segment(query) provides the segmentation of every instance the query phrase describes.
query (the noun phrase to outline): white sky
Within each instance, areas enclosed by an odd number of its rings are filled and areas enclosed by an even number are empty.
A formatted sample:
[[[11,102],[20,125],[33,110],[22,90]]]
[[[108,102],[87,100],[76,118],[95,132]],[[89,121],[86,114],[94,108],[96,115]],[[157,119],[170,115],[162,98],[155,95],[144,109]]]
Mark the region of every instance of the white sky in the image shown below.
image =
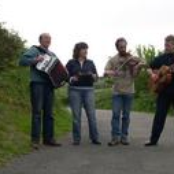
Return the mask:
[[[80,41],[84,41],[88,43],[90,48],[89,51],[89,58],[93,59],[100,74],[102,74],[104,66],[108,59],[108,56],[111,56],[115,54],[114,42],[118,37],[123,36],[127,38],[130,49],[135,50],[135,47],[140,44],[146,45],[151,44],[160,49],[163,49],[163,40],[166,35],[174,33],[174,1],[170,0],[122,0],[118,1],[114,0],[0,0],[0,21],[7,22],[6,26],[19,32],[20,36],[21,36],[28,41],[27,45],[29,46],[37,43],[38,35],[43,32],[49,32],[52,36],[52,44],[51,48],[65,64],[71,57],[73,48],[75,43]]]

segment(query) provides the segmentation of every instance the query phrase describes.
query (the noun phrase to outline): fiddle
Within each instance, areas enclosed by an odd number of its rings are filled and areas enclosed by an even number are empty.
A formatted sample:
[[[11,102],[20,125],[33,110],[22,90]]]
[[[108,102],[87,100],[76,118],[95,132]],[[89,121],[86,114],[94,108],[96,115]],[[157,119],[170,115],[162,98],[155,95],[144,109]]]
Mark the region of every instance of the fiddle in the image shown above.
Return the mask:
[[[129,67],[130,71],[130,72],[132,75],[132,76],[136,77],[138,75],[142,68],[146,68],[147,66],[147,64],[139,58],[131,55],[128,51],[127,53],[124,54],[124,56],[122,55],[123,58],[121,59],[120,60],[121,65],[117,68],[117,71],[121,70],[124,66],[125,66]]]
[[[141,59],[137,57],[131,55],[130,52],[126,52],[126,53],[120,56],[125,57],[119,61],[121,62],[119,63],[122,63],[121,68],[126,65],[130,67],[134,67],[137,66],[137,65],[142,67],[143,65],[143,67],[146,66],[145,62],[141,61]]]

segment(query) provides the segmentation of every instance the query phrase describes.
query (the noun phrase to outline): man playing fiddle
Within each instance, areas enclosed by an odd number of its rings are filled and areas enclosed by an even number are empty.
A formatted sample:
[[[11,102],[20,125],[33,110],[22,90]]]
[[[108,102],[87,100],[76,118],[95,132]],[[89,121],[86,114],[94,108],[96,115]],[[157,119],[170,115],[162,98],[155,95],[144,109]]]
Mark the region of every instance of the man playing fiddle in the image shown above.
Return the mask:
[[[156,110],[152,128],[152,132],[151,134],[150,141],[149,142],[144,145],[146,146],[153,146],[157,145],[158,142],[161,134],[163,130],[165,123],[168,111],[172,103],[173,105],[174,103],[174,77],[172,72],[171,75],[171,82],[162,90],[158,91],[156,102]],[[157,57],[152,61],[150,65],[150,69],[148,71],[150,75],[152,80],[155,81],[159,78],[158,72],[161,67],[174,65],[174,35],[170,35],[165,38],[165,52],[161,55]]]
[[[141,59],[133,56],[129,53],[127,53],[127,42],[125,38],[120,38],[116,41],[115,45],[118,52],[118,54],[117,54],[109,60],[105,68],[105,75],[112,77],[115,79],[115,83],[113,89],[112,108],[113,112],[111,124],[112,130],[112,138],[111,142],[108,143],[109,146],[114,146],[120,144],[120,143],[124,145],[129,145],[129,140],[128,135],[129,135],[130,113],[133,100],[133,95],[135,91],[134,88],[134,79],[138,74],[141,67],[144,63]],[[121,120],[121,114],[122,116],[122,123]]]

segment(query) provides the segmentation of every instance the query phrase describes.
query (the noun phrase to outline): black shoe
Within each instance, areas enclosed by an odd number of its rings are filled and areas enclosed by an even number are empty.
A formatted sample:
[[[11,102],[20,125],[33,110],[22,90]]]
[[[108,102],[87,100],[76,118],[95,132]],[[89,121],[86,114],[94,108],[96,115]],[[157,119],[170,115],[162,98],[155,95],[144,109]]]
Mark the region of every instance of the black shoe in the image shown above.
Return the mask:
[[[128,137],[122,137],[121,140],[121,144],[126,146],[130,145],[130,143]]]
[[[153,142],[149,142],[144,145],[147,147],[157,146],[157,143]]]
[[[102,143],[101,142],[97,140],[93,140],[92,143],[92,144],[97,145],[101,145]]]
[[[80,142],[79,141],[75,141],[71,144],[75,146],[79,146],[80,144]]]
[[[40,146],[41,145],[37,142],[32,142],[31,145],[32,149],[37,150],[39,150]]]
[[[63,146],[61,145],[63,144],[58,143],[54,140],[50,140],[52,141],[45,141],[42,143],[46,146],[59,147]]]

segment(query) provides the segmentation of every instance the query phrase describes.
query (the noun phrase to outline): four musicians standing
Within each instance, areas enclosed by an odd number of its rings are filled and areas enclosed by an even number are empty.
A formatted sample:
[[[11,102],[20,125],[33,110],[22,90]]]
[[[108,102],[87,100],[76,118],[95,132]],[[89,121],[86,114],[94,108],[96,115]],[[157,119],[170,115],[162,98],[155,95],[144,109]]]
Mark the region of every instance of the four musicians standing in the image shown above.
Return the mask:
[[[41,129],[43,133],[43,144],[51,146],[60,146],[61,144],[57,143],[54,138],[54,121],[53,112],[54,88],[50,80],[48,75],[36,68],[36,65],[44,59],[43,55],[45,54],[56,57],[56,55],[48,49],[51,43],[51,36],[47,33],[42,33],[39,38],[40,46],[33,46],[26,52],[25,52],[20,60],[20,65],[25,66],[30,66],[31,76],[30,88],[31,98],[31,108],[32,118],[31,139],[33,148],[39,149]],[[114,78],[115,83],[113,87],[112,108],[113,112],[111,124],[112,130],[111,134],[112,138],[108,145],[111,146],[117,145],[120,143],[124,145],[129,145],[129,135],[130,113],[135,90],[134,87],[134,79],[139,73],[142,67],[146,64],[143,59],[133,56],[127,52],[127,42],[125,38],[119,38],[115,44],[118,54],[117,54],[109,60],[105,68],[105,75]],[[68,87],[69,100],[73,118],[73,145],[80,145],[81,139],[81,122],[82,108],[84,108],[88,121],[91,144],[100,145],[96,116],[95,105],[94,82],[97,81],[98,76],[96,67],[93,61],[87,58],[88,52],[88,44],[81,42],[75,45],[73,52],[73,58],[68,61],[66,68],[69,74]],[[148,146],[156,145],[163,129],[167,114],[167,112],[171,104],[174,104],[174,78],[172,73],[172,81],[165,89],[158,94],[156,112],[153,124],[152,133],[150,141],[144,145]],[[174,64],[174,36],[170,35],[165,40],[165,53],[156,58],[150,65],[148,72],[153,80],[159,79],[157,71],[164,65],[170,66]]]

